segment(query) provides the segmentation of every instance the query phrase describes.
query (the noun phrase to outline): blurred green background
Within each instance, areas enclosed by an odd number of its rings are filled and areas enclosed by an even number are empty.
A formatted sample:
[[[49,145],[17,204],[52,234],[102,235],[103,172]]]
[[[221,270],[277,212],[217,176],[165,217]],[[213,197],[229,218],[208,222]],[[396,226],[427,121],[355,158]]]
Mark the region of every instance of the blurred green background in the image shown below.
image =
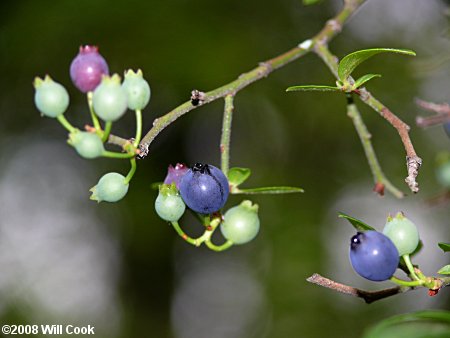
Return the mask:
[[[391,298],[371,305],[309,284],[304,280],[315,271],[338,281],[369,289],[381,288],[384,284],[367,283],[353,273],[347,258],[348,242],[354,230],[337,217],[338,210],[356,216],[381,229],[388,212],[404,211],[418,226],[426,246],[418,261],[430,275],[448,261],[435,244],[440,240],[449,240],[448,206],[430,207],[423,201],[442,192],[436,181],[434,159],[437,152],[448,149],[450,142],[440,127],[421,130],[414,126],[415,115],[426,114],[414,105],[414,97],[440,102],[448,100],[449,74],[446,4],[441,1],[373,0],[364,5],[329,47],[340,57],[357,49],[376,47],[411,48],[419,54],[415,59],[395,55],[377,56],[357,69],[357,74],[382,73],[383,77],[368,84],[368,90],[412,126],[411,137],[424,163],[419,179],[422,192],[399,201],[387,196],[380,198],[372,193],[372,179],[360,142],[346,113],[344,96],[325,93],[284,93],[288,86],[300,84],[334,84],[333,76],[315,55],[307,55],[237,94],[232,136],[231,165],[251,168],[253,173],[246,186],[291,185],[305,188],[305,194],[251,198],[260,205],[261,233],[252,243],[220,254],[185,244],[166,223],[156,217],[153,207],[156,192],[150,189],[150,183],[164,179],[168,164],[204,162],[219,165],[220,157],[218,149],[223,106],[221,100],[192,111],[165,130],[151,146],[150,156],[140,162],[126,199],[116,204],[90,202],[88,191],[106,171],[128,172],[128,162],[105,159],[90,161],[79,158],[65,142],[67,133],[53,120],[41,118],[33,103],[32,78],[48,74],[67,87],[72,100],[66,117],[80,128],[89,121],[85,99],[70,82],[68,66],[82,44],[98,45],[112,72],[141,68],[152,87],[152,99],[144,114],[144,129],[149,129],[154,119],[189,99],[192,88],[208,91],[226,83],[265,60],[278,55],[315,34],[341,7],[341,1],[324,1],[316,6],[306,7],[298,0],[283,0],[270,2],[185,0],[163,1],[2,1],[0,5],[0,323],[94,325],[97,337],[228,337],[360,337],[366,328],[391,315],[426,308],[449,308],[448,290],[430,299],[423,290]],[[394,129],[367,107],[359,104],[384,171],[397,186],[407,193],[404,149]],[[134,134],[134,119],[131,113],[114,126],[114,133],[129,138]],[[182,224],[188,233],[195,235],[200,228],[188,217]],[[234,206],[243,199],[233,195],[226,207]]]

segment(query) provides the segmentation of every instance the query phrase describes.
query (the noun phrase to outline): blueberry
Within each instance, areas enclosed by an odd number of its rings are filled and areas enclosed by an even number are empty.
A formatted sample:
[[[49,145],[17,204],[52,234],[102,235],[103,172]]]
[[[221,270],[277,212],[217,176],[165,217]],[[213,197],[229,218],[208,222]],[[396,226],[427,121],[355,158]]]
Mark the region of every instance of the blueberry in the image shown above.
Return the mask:
[[[89,190],[92,192],[90,199],[99,202],[103,201],[110,202],[116,202],[122,199],[127,193],[129,187],[129,183],[125,183],[125,177],[118,173],[114,172],[110,172],[102,176],[96,185]]]
[[[92,99],[93,107],[96,114],[104,121],[116,121],[124,115],[127,109],[127,95],[120,83],[120,76],[114,74],[111,76],[104,76],[101,82],[94,91]]]
[[[351,238],[350,253],[350,260],[354,270],[361,276],[372,281],[383,281],[389,279],[394,273],[399,263],[399,254],[397,249],[391,240],[386,236],[376,231],[367,231],[363,233],[359,232]]]
[[[184,213],[185,209],[185,204],[180,196],[178,191],[174,183],[170,184],[164,184],[159,187],[159,193],[155,202],[155,209],[158,215],[164,220],[171,222],[176,222],[181,218]]]
[[[100,84],[103,75],[108,75],[109,71],[107,63],[103,57],[98,52],[98,47],[86,45],[88,46],[80,46],[79,54],[75,57],[70,66],[70,76],[75,86],[81,91],[85,93],[93,90]]]
[[[180,184],[180,193],[187,206],[194,211],[203,214],[209,214],[217,211],[223,207],[227,200],[229,193],[229,184],[227,179],[221,170],[212,165],[197,163],[194,167],[190,169],[183,177]]]
[[[39,111],[44,115],[48,117],[54,118],[64,113],[68,107],[69,103],[69,96],[66,89],[60,84],[54,81],[48,75],[43,79],[36,77],[34,81],[35,93],[34,101],[35,99],[35,104]]]
[[[258,215],[258,205],[248,200],[244,200],[241,204],[227,210],[224,216],[224,220],[220,228],[223,236],[228,240],[236,244],[244,244],[249,242],[255,238],[259,231],[260,225],[260,221]]]
[[[128,104],[128,108],[132,110],[141,110],[145,108],[148,103],[150,99],[151,94],[151,90],[149,85],[147,81],[143,78],[143,72],[139,69],[136,73],[131,69],[125,72],[125,77],[124,81],[122,85],[127,95]]]
[[[444,130],[448,137],[450,137],[450,122],[447,122],[443,124],[443,126]]]
[[[383,230],[383,234],[390,238],[396,247],[398,251],[400,256],[407,254],[411,254],[415,250],[418,245],[419,241],[419,234],[416,225],[407,218],[405,217],[403,213],[399,212],[394,218],[388,216],[387,222]]]

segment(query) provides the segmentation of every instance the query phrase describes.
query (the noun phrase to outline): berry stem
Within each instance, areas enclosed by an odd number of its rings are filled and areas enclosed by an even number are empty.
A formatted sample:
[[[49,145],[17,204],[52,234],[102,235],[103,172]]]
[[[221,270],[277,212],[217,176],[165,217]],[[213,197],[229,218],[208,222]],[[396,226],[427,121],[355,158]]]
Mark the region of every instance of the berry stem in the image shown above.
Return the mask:
[[[403,286],[412,287],[424,285],[422,280],[408,281],[403,280],[395,277],[396,276],[392,276],[390,279],[392,282],[398,285]]]
[[[406,254],[402,256],[407,267],[410,273],[410,276],[417,281],[421,281],[421,279],[416,275],[412,262],[411,262],[409,254]]]
[[[227,176],[228,175],[230,156],[230,143],[231,133],[232,117],[234,109],[234,103],[233,105],[234,98],[234,94],[230,94],[225,96],[225,104],[223,117],[222,130],[221,140],[220,144],[221,162],[221,169],[223,173]]]
[[[391,183],[384,174],[379,163],[375,152],[371,142],[371,136],[363,120],[357,107],[353,101],[352,94],[348,93],[347,96],[347,114],[353,122],[355,128],[359,137],[372,173],[376,186],[378,184],[382,184],[382,190],[377,192],[381,195],[383,195],[383,190],[386,189],[396,197],[401,199],[405,195]]]
[[[139,109],[135,111],[136,119],[136,132],[135,139],[133,143],[134,147],[137,148],[140,142],[142,135],[142,113]]]
[[[120,153],[109,151],[104,151],[102,154],[103,157],[121,159],[126,159],[131,158],[135,156],[135,154],[131,153]]]
[[[196,239],[189,237],[181,228],[178,222],[171,222],[171,223],[173,227],[180,237],[181,237],[188,243],[198,247],[201,243]]]
[[[105,123],[105,127],[103,132],[102,141],[105,142],[108,140],[110,132],[111,132],[112,126],[112,121],[108,121]]]
[[[69,121],[65,118],[63,114],[61,114],[57,116],[57,119],[62,126],[71,133],[75,131],[77,129],[71,125]]]
[[[93,96],[93,92],[91,91],[90,90],[87,94],[87,99],[92,121],[94,126],[97,131],[101,130],[101,126],[97,116],[93,108],[93,104],[92,100]]]
[[[134,175],[136,171],[136,160],[135,158],[131,158],[130,161],[131,167],[129,172],[125,178],[125,184],[128,184],[130,182]]]
[[[206,240],[205,243],[208,248],[214,251],[219,252],[223,251],[231,247],[233,244],[230,240],[227,241],[221,245],[216,245],[211,242],[211,240]]]

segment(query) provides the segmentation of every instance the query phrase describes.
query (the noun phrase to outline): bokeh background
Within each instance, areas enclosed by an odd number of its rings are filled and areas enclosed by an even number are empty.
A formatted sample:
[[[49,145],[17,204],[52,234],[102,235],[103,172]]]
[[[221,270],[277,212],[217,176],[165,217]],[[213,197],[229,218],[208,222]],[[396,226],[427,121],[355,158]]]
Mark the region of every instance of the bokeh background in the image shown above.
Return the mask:
[[[231,165],[251,168],[253,173],[246,186],[291,185],[304,187],[305,194],[251,198],[260,205],[261,233],[252,243],[219,254],[187,245],[154,212],[155,193],[150,183],[163,180],[168,164],[206,162],[219,165],[219,142],[223,107],[221,100],[192,111],[165,130],[152,145],[150,156],[138,163],[138,171],[124,200],[116,204],[90,202],[88,189],[107,171],[128,172],[127,161],[104,159],[92,161],[81,159],[65,142],[67,133],[55,121],[41,117],[33,104],[32,78],[48,74],[66,86],[72,99],[67,118],[81,128],[89,119],[85,97],[70,84],[69,65],[81,44],[97,44],[113,72],[141,68],[152,87],[152,99],[143,116],[146,131],[154,119],[189,99],[191,89],[210,90],[231,81],[263,60],[276,56],[315,34],[342,5],[340,1],[324,1],[316,6],[304,7],[300,0],[282,0],[269,2],[185,0],[163,1],[68,1],[1,1],[0,7],[0,324],[62,324],[95,325],[97,337],[249,338],[254,337],[360,337],[366,328],[391,315],[426,308],[449,308],[449,290],[429,299],[424,289],[370,304],[308,284],[304,279],[316,272],[342,282],[368,289],[378,289],[385,285],[365,282],[353,272],[348,261],[348,243],[355,230],[337,216],[338,210],[358,217],[381,230],[387,214],[402,210],[417,224],[426,247],[417,259],[427,273],[432,274],[449,260],[436,246],[438,241],[450,240],[448,204],[431,207],[424,201],[442,192],[435,176],[435,155],[450,146],[441,126],[420,130],[413,124],[417,114],[427,114],[414,105],[414,97],[445,103],[449,96],[450,51],[446,2],[434,0],[372,0],[363,6],[329,47],[340,57],[357,49],[376,47],[410,48],[417,52],[417,58],[388,55],[375,57],[357,69],[357,76],[367,72],[384,74],[367,86],[372,93],[412,126],[411,136],[424,164],[420,174],[421,193],[398,201],[388,195],[381,199],[372,193],[372,178],[359,140],[345,111],[345,99],[340,95],[321,93],[284,93],[288,86],[299,84],[333,84],[334,79],[316,55],[307,55],[237,94],[232,136]],[[359,103],[385,174],[407,193],[404,149],[395,130],[369,108]],[[114,133],[130,138],[134,132],[133,113],[114,125]],[[188,217],[182,223],[186,231],[194,236],[201,229]],[[233,195],[226,206],[233,206],[243,199]]]

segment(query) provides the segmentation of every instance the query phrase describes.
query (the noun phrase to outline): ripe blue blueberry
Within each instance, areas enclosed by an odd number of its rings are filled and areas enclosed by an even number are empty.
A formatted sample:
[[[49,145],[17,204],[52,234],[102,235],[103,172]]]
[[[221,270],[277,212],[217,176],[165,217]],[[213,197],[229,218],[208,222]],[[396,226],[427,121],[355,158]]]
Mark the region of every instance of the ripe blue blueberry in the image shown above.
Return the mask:
[[[443,124],[443,126],[444,130],[448,137],[450,137],[450,122],[447,122]]]
[[[194,211],[203,214],[209,214],[217,211],[223,207],[227,200],[229,193],[229,184],[227,179],[221,170],[212,165],[197,163],[194,167],[189,170],[183,177],[180,184],[180,193],[187,206]]]
[[[359,232],[351,238],[350,251],[350,260],[354,270],[361,276],[372,281],[383,281],[389,279],[394,273],[399,263],[399,255],[397,249],[391,240],[383,234],[376,231],[367,231],[363,233]]]

